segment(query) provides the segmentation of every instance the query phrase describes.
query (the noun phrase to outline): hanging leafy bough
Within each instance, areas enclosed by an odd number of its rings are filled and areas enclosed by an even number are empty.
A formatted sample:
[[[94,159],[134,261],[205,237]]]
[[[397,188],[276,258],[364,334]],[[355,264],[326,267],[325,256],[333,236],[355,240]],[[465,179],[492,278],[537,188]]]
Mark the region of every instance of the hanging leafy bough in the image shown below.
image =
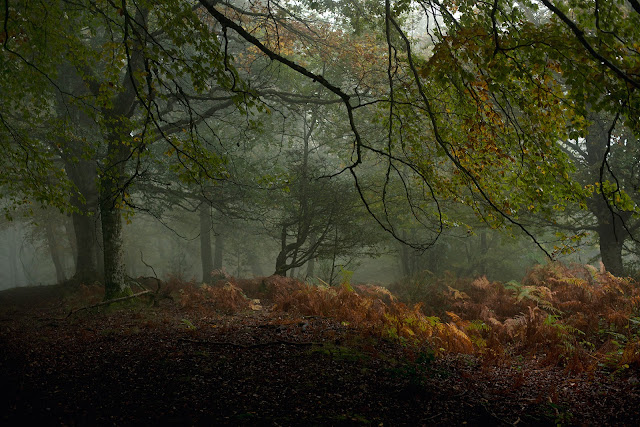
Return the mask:
[[[640,9],[637,2],[598,1],[592,2],[545,1],[541,2],[517,2],[495,0],[482,5],[467,1],[444,1],[450,11],[449,19],[458,32],[480,27],[492,39],[486,41],[485,70],[490,75],[498,69],[503,77],[501,85],[508,87],[508,81],[520,81],[523,77],[540,83],[542,89],[550,80],[556,89],[551,100],[562,104],[564,112],[560,117],[567,127],[567,135],[556,142],[576,166],[575,172],[565,171],[583,187],[574,199],[584,212],[571,211],[570,220],[560,225],[572,234],[565,238],[573,243],[559,247],[555,251],[570,251],[574,243],[584,237],[585,230],[599,239],[601,256],[607,270],[618,276],[626,273],[621,254],[626,242],[632,241],[637,245],[638,216],[640,203],[635,186],[637,175],[628,164],[637,162],[640,104],[638,70],[640,66],[639,42],[640,38]],[[540,72],[540,64],[551,64],[550,72]],[[547,222],[556,226],[555,220],[562,222],[563,213]],[[553,207],[562,213],[568,205],[560,203]],[[492,67],[509,60],[510,67]],[[542,104],[541,113],[551,111]],[[538,97],[531,104],[539,105]],[[530,208],[535,214],[536,204]]]
[[[442,203],[452,201],[472,207],[478,216],[493,226],[517,227],[530,236],[546,252],[519,219],[522,212],[543,211],[548,207],[578,200],[582,191],[570,178],[571,164],[556,141],[566,137],[573,110],[564,101],[562,87],[556,78],[558,63],[542,55],[517,77],[511,70],[532,57],[531,53],[495,56],[494,22],[487,16],[486,22],[471,26],[460,25],[448,8],[452,5],[433,2],[384,2],[384,8],[372,6],[371,16],[379,23],[379,38],[385,41],[387,51],[378,58],[376,67],[387,65],[386,90],[371,95],[360,93],[358,88],[335,84],[328,78],[329,72],[319,73],[302,65],[295,56],[273,47],[271,39],[264,40],[244,27],[255,13],[226,3],[202,0],[201,4],[222,27],[234,32],[272,61],[280,63],[323,87],[341,101],[352,133],[352,160],[341,170],[351,174],[362,200],[370,213],[383,228],[397,239],[420,249],[426,249],[447,226],[459,226],[448,219]],[[294,13],[287,3],[270,2],[271,8],[259,15],[284,35],[290,30],[286,23],[297,19],[313,21],[313,8],[336,14],[336,21],[342,21],[341,11],[311,3],[309,10],[301,7]],[[435,232],[432,242],[408,242],[399,231],[397,216],[389,207],[403,194],[409,213]],[[430,22],[428,29],[433,45],[432,50],[419,49],[403,25],[402,16],[418,8]],[[380,171],[380,177],[374,179],[360,171],[363,163],[375,165],[387,164]],[[371,133],[360,120],[375,116],[377,132]],[[380,190],[373,191],[365,180],[374,181]],[[505,29],[504,38],[516,38]],[[441,16],[434,21],[434,12]]]

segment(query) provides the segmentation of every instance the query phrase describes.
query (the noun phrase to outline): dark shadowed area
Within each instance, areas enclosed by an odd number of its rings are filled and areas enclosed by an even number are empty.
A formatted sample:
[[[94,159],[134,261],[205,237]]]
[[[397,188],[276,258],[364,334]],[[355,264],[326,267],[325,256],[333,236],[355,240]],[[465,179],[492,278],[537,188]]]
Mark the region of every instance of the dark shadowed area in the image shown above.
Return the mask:
[[[38,287],[9,290],[0,293],[0,363],[2,375],[2,425],[127,425],[166,424],[195,425],[496,425],[636,425],[640,420],[640,383],[637,363],[622,370],[601,368],[572,371],[560,360],[554,364],[540,354],[493,357],[488,353],[434,350],[432,343],[398,338],[402,325],[392,334],[376,312],[403,317],[409,308],[372,289],[342,290],[314,297],[301,283],[276,279],[239,283],[253,298],[244,297],[239,288],[229,284],[203,290],[188,283],[170,283],[171,291],[161,296],[149,294],[116,306],[79,309],[101,302],[100,288]],[[295,298],[284,297],[285,288]]]

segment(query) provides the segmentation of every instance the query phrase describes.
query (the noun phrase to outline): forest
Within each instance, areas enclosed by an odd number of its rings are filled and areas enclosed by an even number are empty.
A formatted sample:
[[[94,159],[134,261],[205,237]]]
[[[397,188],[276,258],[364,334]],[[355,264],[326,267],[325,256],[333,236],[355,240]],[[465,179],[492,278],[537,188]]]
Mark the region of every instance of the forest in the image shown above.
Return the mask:
[[[119,425],[125,424],[236,425],[636,425],[640,424],[640,5],[637,0],[55,0],[44,2],[3,0],[0,6],[0,375],[2,424]]]

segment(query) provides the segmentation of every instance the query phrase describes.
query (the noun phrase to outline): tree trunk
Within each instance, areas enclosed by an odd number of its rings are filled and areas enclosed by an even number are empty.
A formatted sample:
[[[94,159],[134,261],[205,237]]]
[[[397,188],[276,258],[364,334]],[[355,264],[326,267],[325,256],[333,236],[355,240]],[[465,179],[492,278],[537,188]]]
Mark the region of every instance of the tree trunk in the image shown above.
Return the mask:
[[[622,251],[624,240],[624,234],[627,230],[617,230],[618,234],[613,232],[614,227],[609,224],[604,224],[598,228],[600,253],[602,261],[606,270],[615,276],[624,276],[625,274],[622,258]],[[624,227],[621,226],[616,228],[622,229]],[[615,222],[621,222],[619,219]]]
[[[281,259],[280,255],[276,261],[276,268],[274,273],[272,274],[275,275],[285,277],[287,276],[287,272],[289,269],[285,261],[284,263]]]
[[[200,250],[202,270],[202,283],[211,283],[211,276],[214,269],[212,256],[211,237],[211,230],[212,226],[210,206],[206,200],[203,200],[199,208],[200,220]]]
[[[400,253],[399,251],[400,258],[401,272],[403,277],[410,277],[418,272],[419,257],[413,249],[407,245],[400,243]],[[402,230],[402,240],[409,241],[409,235],[406,230]],[[415,230],[411,230],[411,238],[415,238]]]
[[[286,274],[289,269],[286,261],[288,256],[287,243],[287,227],[282,225],[281,234],[281,249],[277,256],[274,275],[286,277]]]
[[[312,278],[314,277],[315,273],[315,258],[312,258],[308,261],[307,266],[306,277],[307,279]]]
[[[125,165],[130,159],[132,154],[130,142],[132,125],[129,121],[134,111],[134,105],[140,94],[140,88],[135,87],[136,74],[144,70],[144,54],[140,44],[142,40],[136,39],[127,66],[127,70],[123,77],[122,84],[123,90],[116,94],[112,105],[103,109],[102,114],[106,124],[105,135],[105,141],[107,145],[107,152],[100,179],[100,208],[102,229],[104,272],[105,300],[131,295],[132,291],[125,281],[124,242],[123,243],[122,211],[125,201],[128,182],[125,172]],[[149,9],[138,9],[135,16],[135,22],[141,25],[146,24]]]
[[[84,146],[78,140],[70,141],[62,137],[52,148],[58,150],[68,177],[77,189],[71,196],[71,204],[78,210],[72,214],[72,220],[74,232],[74,240],[71,244],[74,253],[75,271],[74,278],[80,282],[92,282],[101,279],[99,264],[99,245],[97,229],[97,221],[99,198],[97,185],[98,179],[98,171],[95,161],[86,159],[88,146]],[[99,134],[100,130],[95,121],[73,103],[68,101],[65,94],[73,94],[78,97],[86,96],[91,92],[72,64],[66,63],[60,66],[58,84],[62,89],[56,97],[58,114],[61,121],[69,119],[72,124],[74,132],[93,137]],[[65,148],[59,150],[58,146]]]
[[[120,129],[113,127],[110,131],[106,139],[108,143],[107,159],[100,183],[100,204],[103,245],[105,300],[112,299],[132,294],[132,292],[125,280],[125,268],[122,211],[125,202],[126,192],[125,162],[130,157],[130,149],[123,141],[126,139],[119,137],[124,133]]]
[[[613,237],[609,236],[610,237],[600,238],[600,249],[602,261],[606,270],[615,276],[624,276],[625,273],[622,261],[622,251],[623,243],[621,240],[617,240]]]
[[[124,249],[122,229],[122,218],[120,209],[114,205],[113,201],[109,198],[101,204],[102,231],[104,238],[105,296],[105,300],[107,300],[131,294],[131,290],[125,281]]]
[[[95,164],[86,160],[74,161],[70,158],[74,156],[80,157],[81,153],[72,150],[68,153],[63,155],[66,173],[78,190],[79,194],[72,195],[71,202],[79,211],[72,213],[72,219],[75,236],[75,241],[72,245],[75,249],[75,263],[76,269],[74,277],[78,281],[87,283],[101,279],[99,264],[99,240],[97,223],[99,198],[97,186],[98,172]]]
[[[592,214],[596,217],[598,224],[596,230],[599,237],[600,252],[601,258],[606,270],[617,277],[625,274],[622,259],[622,249],[625,240],[629,238],[629,234],[624,225],[631,219],[631,212],[619,210],[605,200],[605,196],[610,199],[612,195],[595,192],[587,201],[587,205]],[[606,150],[609,143],[609,130],[612,122],[603,114],[591,113],[588,118],[592,121],[585,139],[585,143],[587,150],[585,158],[588,167],[586,175],[586,184],[600,183],[601,179],[606,181],[610,178],[605,174],[601,175],[601,168],[606,155]]]
[[[22,237],[17,225],[18,224],[13,224],[8,228],[7,233],[9,236],[9,242],[4,242],[8,249],[8,273],[10,286],[15,287],[26,285],[26,284],[22,277],[23,268],[20,266],[18,249],[19,245],[18,237]]]
[[[332,262],[329,279],[329,286],[333,286],[336,266],[337,257],[337,253],[336,249],[338,241],[338,237],[337,228],[336,230],[334,244],[334,250],[332,256]]]
[[[305,277],[305,279],[312,278],[315,274],[315,257],[311,257],[307,263],[307,269]],[[312,233],[310,239],[310,246],[314,248],[317,244],[317,237],[315,233]]]
[[[49,221],[45,221],[45,230],[47,242],[52,260],[55,268],[56,274],[56,279],[57,283],[61,283],[65,281],[66,277],[62,260],[60,248],[58,243],[58,239],[52,225]]]
[[[305,113],[303,117],[304,126],[302,160],[298,185],[299,185],[299,193],[297,197],[298,207],[293,220],[285,220],[281,227],[281,249],[276,260],[276,267],[274,275],[286,276],[287,271],[302,266],[306,261],[298,257],[298,253],[307,241],[311,231],[313,218],[310,212],[311,197],[309,193],[309,169],[310,139],[318,120],[319,110],[314,110],[309,119]],[[293,226],[295,242],[287,244],[287,235],[289,226]],[[308,253],[301,258],[312,257],[314,253]],[[290,258],[291,262],[287,262]]]
[[[96,228],[96,217],[80,213],[73,213],[72,218],[75,237],[76,256],[75,261],[76,268],[74,278],[83,283],[87,283],[101,280],[98,270],[98,240]]]
[[[94,246],[96,252],[97,264],[98,280],[102,282],[104,279],[105,270],[104,263],[104,247],[101,243],[104,239],[103,240],[102,228],[97,226],[97,222],[101,219],[98,217],[94,223],[94,229],[96,232],[96,242]]]
[[[223,267],[224,243],[224,237],[222,232],[218,231],[215,235],[215,247],[213,263],[213,270],[221,270]]]
[[[76,241],[75,231],[73,227],[73,219],[65,222],[65,232],[70,245],[71,253],[73,261],[73,269],[74,273],[77,269],[76,266],[78,253]]]

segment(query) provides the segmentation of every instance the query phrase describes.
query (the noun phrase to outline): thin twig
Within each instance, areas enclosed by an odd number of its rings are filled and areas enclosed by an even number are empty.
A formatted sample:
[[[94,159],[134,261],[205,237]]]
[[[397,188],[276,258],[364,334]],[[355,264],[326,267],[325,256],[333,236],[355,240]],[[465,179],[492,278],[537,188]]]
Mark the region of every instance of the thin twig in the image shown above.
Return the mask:
[[[80,311],[92,308],[94,308],[106,305],[113,303],[127,300],[138,297],[142,295],[151,293],[153,291],[147,290],[141,292],[126,296],[112,299],[91,305],[82,307],[71,311],[64,317],[60,318],[53,318],[53,320],[64,320],[68,318],[72,315]]]

